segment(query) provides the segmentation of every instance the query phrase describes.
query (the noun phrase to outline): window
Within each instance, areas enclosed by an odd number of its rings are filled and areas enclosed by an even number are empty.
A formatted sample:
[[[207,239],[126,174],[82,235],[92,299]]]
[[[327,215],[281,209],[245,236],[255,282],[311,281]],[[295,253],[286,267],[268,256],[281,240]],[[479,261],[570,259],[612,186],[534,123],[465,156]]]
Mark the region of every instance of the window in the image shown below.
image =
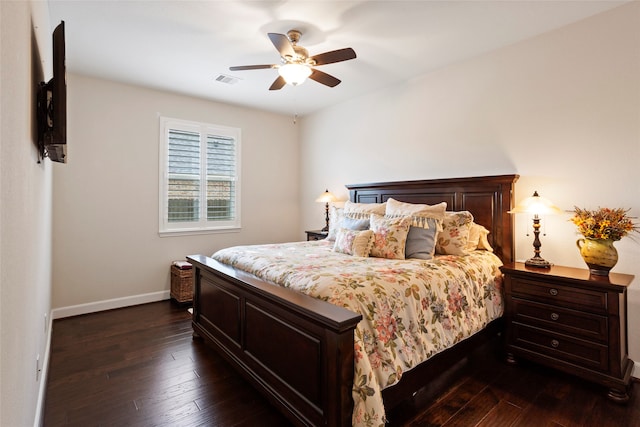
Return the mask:
[[[160,234],[179,233],[197,233],[226,230],[236,230],[240,228],[240,160],[240,129],[167,118],[161,117],[160,122],[160,182]]]

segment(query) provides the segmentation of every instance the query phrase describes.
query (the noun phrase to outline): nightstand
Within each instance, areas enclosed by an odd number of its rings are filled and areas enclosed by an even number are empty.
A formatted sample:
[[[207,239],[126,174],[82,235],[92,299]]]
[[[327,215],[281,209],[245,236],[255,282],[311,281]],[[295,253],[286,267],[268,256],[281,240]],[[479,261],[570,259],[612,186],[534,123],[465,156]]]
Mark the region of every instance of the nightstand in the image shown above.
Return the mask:
[[[607,396],[612,400],[623,403],[629,401],[629,386],[634,362],[628,358],[627,331],[627,288],[635,277],[631,275],[612,273],[607,277],[591,275],[586,269],[553,266],[549,269],[530,268],[520,262],[501,266],[504,277],[506,341],[507,362],[513,363],[522,358],[566,372],[603,385],[609,389]]]
[[[326,238],[328,234],[328,232],[319,230],[307,230],[305,232],[307,236],[307,241],[313,241],[322,240]]]

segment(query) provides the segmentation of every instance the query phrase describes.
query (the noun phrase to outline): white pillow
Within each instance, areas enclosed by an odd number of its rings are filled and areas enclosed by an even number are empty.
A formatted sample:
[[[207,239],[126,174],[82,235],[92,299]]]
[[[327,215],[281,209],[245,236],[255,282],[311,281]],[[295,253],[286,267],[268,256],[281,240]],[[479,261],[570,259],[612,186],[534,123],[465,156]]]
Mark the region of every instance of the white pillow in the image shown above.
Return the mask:
[[[372,213],[383,216],[385,215],[386,207],[386,203],[355,203],[350,201],[346,201],[344,207],[344,213],[345,217],[357,219],[368,219]]]
[[[342,227],[342,221],[344,217],[344,212],[343,208],[341,208],[331,205],[329,213],[329,231],[326,240],[335,241],[338,230]]]
[[[386,205],[385,216],[390,217],[401,217],[412,216],[412,226],[425,228],[429,228],[428,222],[424,219],[430,218],[442,222],[444,219],[447,205],[445,201],[434,205],[408,203],[398,201],[392,198],[389,198]]]

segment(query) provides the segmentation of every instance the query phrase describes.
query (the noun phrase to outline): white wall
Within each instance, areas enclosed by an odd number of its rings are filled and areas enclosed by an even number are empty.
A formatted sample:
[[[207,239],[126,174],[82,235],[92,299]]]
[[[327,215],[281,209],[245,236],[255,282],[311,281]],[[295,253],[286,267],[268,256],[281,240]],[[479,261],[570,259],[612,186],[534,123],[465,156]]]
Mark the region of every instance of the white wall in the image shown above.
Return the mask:
[[[48,8],[45,2],[2,2],[0,4],[0,287],[0,426],[24,426],[33,425],[37,415],[38,394],[43,392],[44,381],[36,375],[36,357],[40,354],[40,368],[44,361],[49,333],[49,322],[45,322],[44,315],[50,313],[51,295],[51,165],[48,160],[39,164],[35,142],[35,95],[38,82],[51,77],[51,33],[48,22]]]
[[[517,173],[522,176],[516,186],[516,199],[521,200],[537,190],[565,210],[572,210],[574,206],[593,208],[600,206],[630,208],[633,216],[640,216],[640,2],[632,3],[549,33],[431,73],[399,85],[325,110],[303,119],[301,130],[302,209],[303,227],[317,226],[320,214],[312,197],[326,187],[337,195],[348,198],[344,185],[352,183]],[[634,274],[636,278],[628,293],[630,356],[640,362],[640,234],[616,243],[620,259],[614,271]],[[543,238],[542,257],[559,265],[585,267],[574,244],[577,236],[568,214],[544,219],[547,235]],[[518,217],[516,223],[516,258],[525,259],[533,255],[532,238],[525,235],[532,219]]]
[[[56,309],[148,294],[156,297],[170,289],[169,267],[172,260],[183,259],[186,255],[201,253],[209,255],[216,250],[231,245],[300,240],[305,236],[299,225],[298,128],[288,117],[77,75],[68,74],[68,164],[54,164],[53,219],[53,305]],[[158,237],[159,115],[241,128],[242,194],[242,232],[181,237]]]

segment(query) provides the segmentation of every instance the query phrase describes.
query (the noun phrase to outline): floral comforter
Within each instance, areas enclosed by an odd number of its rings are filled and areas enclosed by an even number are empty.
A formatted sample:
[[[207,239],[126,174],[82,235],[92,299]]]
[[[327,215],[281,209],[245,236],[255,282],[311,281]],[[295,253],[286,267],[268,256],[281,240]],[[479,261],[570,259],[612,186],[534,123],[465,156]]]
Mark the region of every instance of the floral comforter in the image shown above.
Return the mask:
[[[398,382],[404,373],[435,354],[474,334],[503,313],[500,267],[501,262],[492,252],[476,251],[466,256],[439,256],[431,260],[393,260],[378,258],[361,258],[332,252],[332,242],[313,241],[253,246],[242,246],[224,249],[213,255],[214,259],[253,274],[264,280],[288,287],[359,313],[364,317],[354,332],[355,366],[353,393],[354,409],[352,422],[354,426],[383,426],[386,422],[381,390]]]

